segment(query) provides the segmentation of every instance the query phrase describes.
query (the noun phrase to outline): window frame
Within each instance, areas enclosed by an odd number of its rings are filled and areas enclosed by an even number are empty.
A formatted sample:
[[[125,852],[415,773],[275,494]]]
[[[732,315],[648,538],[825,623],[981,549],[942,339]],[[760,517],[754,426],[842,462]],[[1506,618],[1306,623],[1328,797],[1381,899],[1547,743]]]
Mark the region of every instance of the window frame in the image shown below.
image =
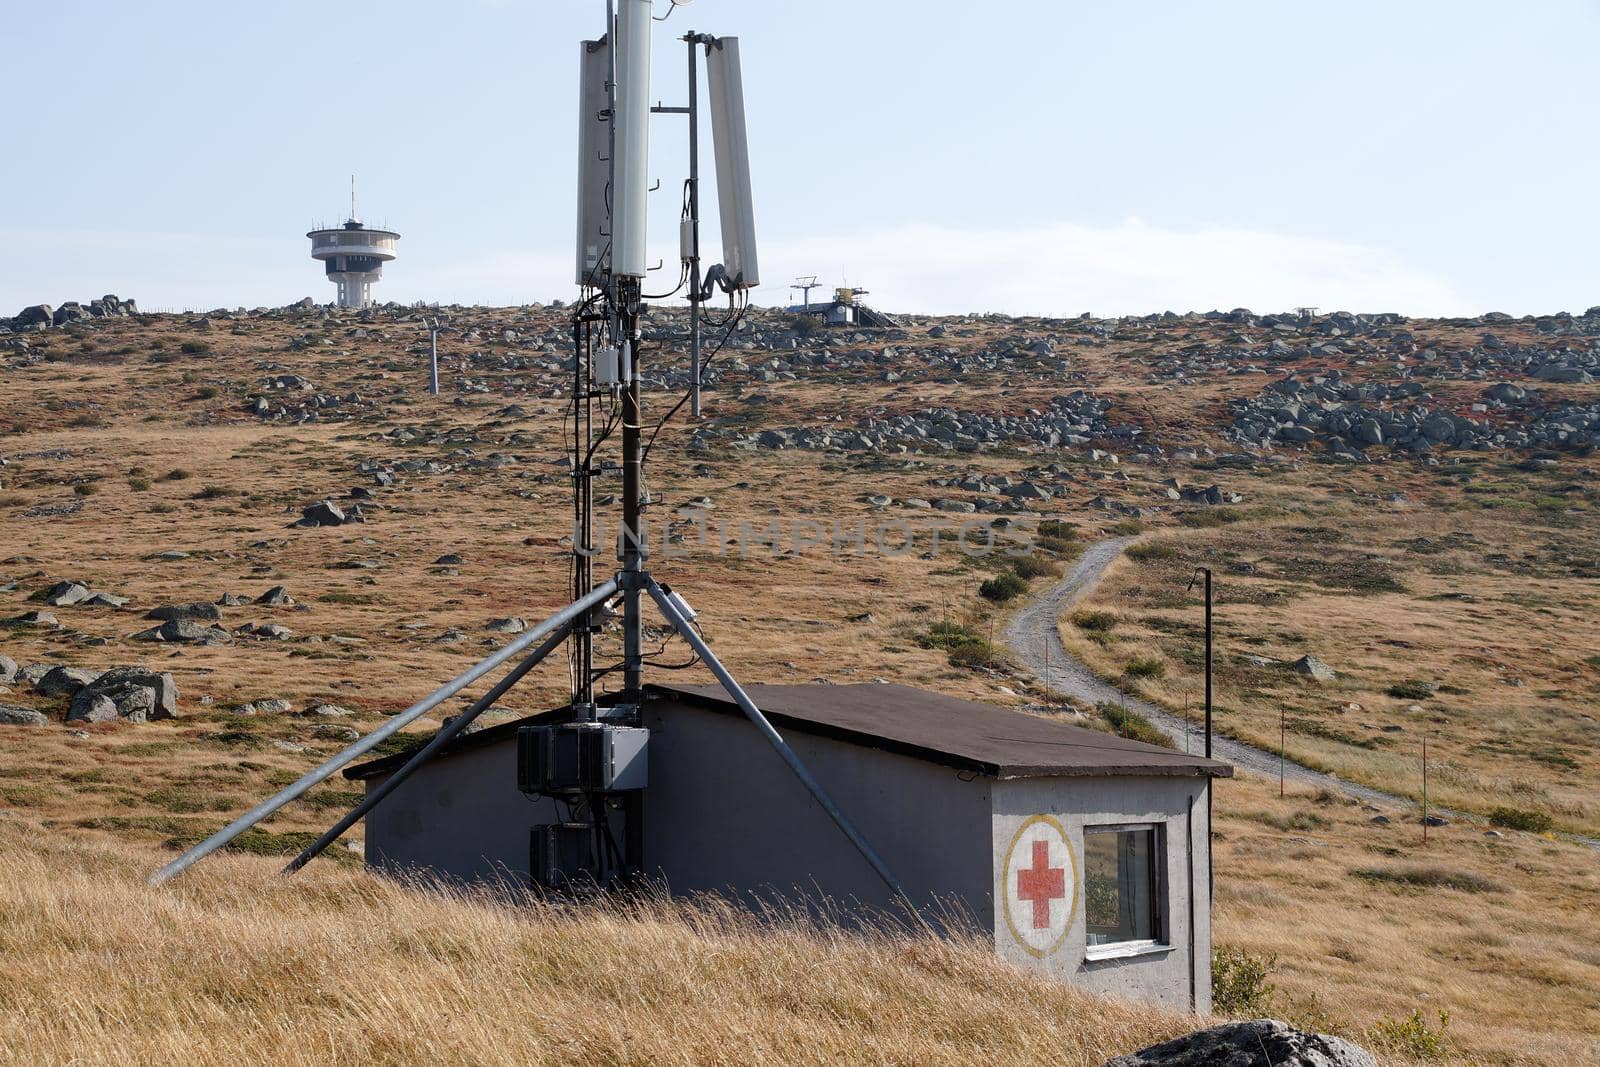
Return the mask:
[[[1167,825],[1163,822],[1084,823],[1081,832],[1080,852],[1084,856],[1081,891],[1084,899],[1085,962],[1094,962],[1170,952],[1173,947],[1171,939],[1169,895],[1170,891],[1167,867]],[[1088,887],[1088,836],[1094,833],[1122,833],[1145,831],[1151,832],[1150,883],[1149,887],[1152,937],[1090,945],[1087,899]]]

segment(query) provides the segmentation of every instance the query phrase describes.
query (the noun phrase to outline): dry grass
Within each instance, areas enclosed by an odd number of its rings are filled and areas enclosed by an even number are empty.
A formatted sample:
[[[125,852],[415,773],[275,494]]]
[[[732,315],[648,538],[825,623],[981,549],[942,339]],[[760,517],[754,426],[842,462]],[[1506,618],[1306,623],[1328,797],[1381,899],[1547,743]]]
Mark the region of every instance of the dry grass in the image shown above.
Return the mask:
[[[58,609],[65,631],[0,631],[0,649],[20,662],[151,663],[173,671],[183,691],[179,721],[135,726],[0,728],[0,1062],[228,1062],[248,1050],[264,1062],[1094,1062],[1189,1025],[1020,977],[973,948],[754,928],[733,916],[668,908],[593,916],[412,893],[361,874],[345,851],[286,887],[267,880],[277,864],[254,856],[218,856],[172,889],[147,890],[141,876],[166,855],[340,746],[298,715],[232,715],[249,700],[334,701],[366,729],[484,655],[491,617],[539,618],[565,600],[567,516],[557,375],[473,368],[491,393],[424,397],[415,324],[292,321],[196,326],[164,316],[102,325],[92,354],[54,332],[37,337],[45,362],[0,368],[0,449],[10,458],[0,505],[0,617],[36,607],[26,597],[61,576],[134,598],[127,611]],[[1094,540],[1121,520],[1095,498],[1150,508],[1167,476],[1245,493],[1244,508],[1154,510],[1140,523],[1172,551],[1121,564],[1090,606],[1119,620],[1099,643],[1069,624],[1063,638],[1109,678],[1145,659],[1141,689],[1176,708],[1198,686],[1198,601],[1180,590],[1195,561],[1219,568],[1223,727],[1275,746],[1278,707],[1292,708],[1291,755],[1394,789],[1417,792],[1415,747],[1423,730],[1436,746],[1435,801],[1486,812],[1499,805],[1549,813],[1563,829],[1600,829],[1596,578],[1582,573],[1598,552],[1581,460],[1529,473],[1474,455],[1463,470],[1415,465],[1234,469],[1206,464],[1095,466],[1076,453],[856,457],[799,452],[685,452],[675,425],[652,456],[650,489],[670,504],[706,493],[718,521],[764,525],[774,513],[848,525],[877,516],[865,497],[969,496],[933,482],[1063,462],[1047,512]],[[1273,797],[1265,784],[1239,778],[1218,794],[1218,941],[1276,957],[1284,1013],[1372,1042],[1372,1027],[1418,1008],[1451,1012],[1446,1061],[1517,1065],[1597,1062],[1594,855],[1520,833],[1492,843],[1470,826],[1447,827],[1422,854],[1412,825],[1373,828],[1360,808]],[[953,555],[739,560],[694,550],[659,565],[689,597],[736,674],[768,682],[893,680],[1008,704],[1039,698],[1028,678],[956,666],[917,637],[944,618],[987,637],[995,615],[976,589],[995,570]],[[990,378],[740,380],[706,395],[709,414],[747,416],[745,431],[941,405],[1017,413],[1077,384],[1010,368]],[[1072,372],[1166,442],[1211,443],[1226,399],[1260,389],[1260,377],[1219,375],[1182,389],[1141,379],[1163,347],[1226,342],[1232,326],[1181,324],[1141,340],[1073,345]],[[127,642],[147,608],[282,585],[304,609],[224,608],[226,625],[275,621],[295,630],[294,640],[180,649]],[[368,481],[354,469],[361,457],[447,459],[458,448],[518,455],[514,467],[406,477],[379,495],[365,526],[288,531],[301,506]],[[356,421],[262,425],[238,409],[271,369],[377,399]],[[266,852],[325,825],[350,798],[342,782],[277,815],[253,845]],[[1289,659],[1316,653],[1342,673],[1328,689],[1238,665],[1247,652]],[[1469,872],[1503,892],[1376,883],[1353,872],[1371,868]],[[537,311],[460,312],[494,353],[501,324],[539,332],[555,319]],[[567,682],[555,666],[532,677],[502,705],[515,714],[557,703]],[[970,350],[1040,326],[970,323],[939,343]],[[399,425],[452,430],[453,441],[401,446],[378,435]],[[1422,679],[1456,687],[1418,702],[1387,695],[1392,684]],[[1420,341],[1475,342],[1458,327],[1414,324]],[[1326,556],[1349,565],[1297,576],[1288,565]],[[1461,401],[1482,384],[1439,382],[1434,392]],[[467,557],[453,573],[433,560],[452,551]],[[529,417],[505,421],[494,412],[514,401]],[[334,343],[290,349],[299,333]],[[18,689],[0,701],[46,705]],[[1508,323],[1507,343],[1536,341]]]
[[[289,883],[267,882],[271,867],[258,860],[223,858],[158,891],[141,882],[156,856],[130,847],[34,837],[11,819],[0,831],[0,1063],[235,1063],[247,1049],[251,1063],[515,1064],[558,1063],[736,1064],[811,1062],[881,1064],[1038,1063],[1090,1064],[1186,1030],[1190,1020],[1090,997],[1002,965],[978,945],[812,930],[796,924],[761,924],[724,907],[656,904],[581,911],[533,902],[419,892],[358,872],[311,870]]]
[[[1370,823],[1371,810],[1340,798],[1295,791],[1280,801],[1276,784],[1245,776],[1220,783],[1217,804],[1215,941],[1263,957],[1276,956],[1274,1013],[1308,1027],[1331,1030],[1373,1046],[1376,1026],[1420,1011],[1432,1026],[1447,1011],[1445,1060],[1458,1063],[1554,1067],[1600,1061],[1600,958],[1586,917],[1600,911],[1600,873],[1592,849],[1521,833],[1488,839],[1479,828],[1459,824],[1431,830],[1425,847],[1414,815],[1381,827]],[[1367,875],[1374,869],[1390,877],[1378,882]]]
[[[1569,574],[1569,557],[1600,554],[1600,526],[1549,519],[1508,525],[1492,514],[1376,511],[1350,523],[1292,521],[1223,530],[1161,534],[1149,543],[1163,549],[1120,561],[1082,610],[1114,613],[1118,622],[1109,636],[1068,620],[1060,627],[1066,647],[1107,677],[1119,674],[1132,656],[1163,663],[1163,677],[1138,683],[1144,695],[1176,711],[1203,691],[1200,602],[1184,585],[1197,564],[1217,568],[1218,728],[1270,750],[1278,748],[1280,712],[1286,713],[1290,757],[1399,794],[1421,797],[1421,740],[1430,741],[1430,796],[1436,804],[1487,814],[1501,806],[1547,814],[1559,829],[1600,833],[1600,806],[1593,784],[1600,771],[1600,632],[1591,624],[1600,602],[1600,579]],[[1334,683],[1316,683],[1293,674],[1287,664],[1309,652],[1340,674]],[[1277,661],[1255,667],[1251,655]]]

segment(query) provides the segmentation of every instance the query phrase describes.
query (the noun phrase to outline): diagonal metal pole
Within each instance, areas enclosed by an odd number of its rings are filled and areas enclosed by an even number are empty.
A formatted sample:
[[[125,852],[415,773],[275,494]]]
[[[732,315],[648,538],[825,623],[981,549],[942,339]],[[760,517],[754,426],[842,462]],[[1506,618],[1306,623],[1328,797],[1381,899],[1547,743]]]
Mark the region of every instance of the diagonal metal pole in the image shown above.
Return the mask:
[[[148,882],[153,885],[160,885],[334,774],[344,764],[369,751],[382,741],[554,631],[569,624],[609,598],[619,587],[613,578],[512,641],[501,649],[349,746],[278,793],[253,807],[224,828],[193,847],[151,875]]]
[[[539,647],[509,672],[504,678],[442,729],[397,770],[366,794],[360,803],[282,869],[280,875],[291,875],[317,856],[380,803],[412,774],[458,736],[475,720],[562,643],[569,635],[573,627],[569,624],[556,631]]]
[[[928,925],[915,904],[882,858],[827,793],[702,638],[654,579],[646,576],[646,589],[665,617],[692,647],[751,722],[755,725],[813,797],[867,861],[893,894],[923,926]]]

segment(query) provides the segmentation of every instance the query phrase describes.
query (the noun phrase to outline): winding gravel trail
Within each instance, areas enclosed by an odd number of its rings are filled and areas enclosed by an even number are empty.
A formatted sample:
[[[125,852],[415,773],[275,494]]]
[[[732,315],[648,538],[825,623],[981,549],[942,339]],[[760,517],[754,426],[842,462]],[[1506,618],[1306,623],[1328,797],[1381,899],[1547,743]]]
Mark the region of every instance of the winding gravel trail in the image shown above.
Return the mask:
[[[1062,615],[1091,592],[1134,537],[1106,539],[1090,545],[1063,579],[1021,610],[1008,623],[1003,638],[1020,660],[1050,690],[1093,703],[1123,701],[1116,687],[1099,678],[1088,667],[1065,651],[1056,626]],[[1307,786],[1335,789],[1360,800],[1383,807],[1417,810],[1415,801],[1288,761],[1284,763],[1285,780]],[[1275,778],[1279,772],[1279,755],[1214,733],[1213,756],[1247,772]],[[1184,748],[1186,725],[1181,718],[1145,700],[1128,695],[1126,705]],[[1196,721],[1189,730],[1188,746],[1195,752],[1203,751],[1203,721]],[[1560,832],[1557,837],[1600,851],[1600,839]],[[1477,822],[1455,811],[1436,807],[1431,811],[1454,819]]]
[[[1005,628],[1004,640],[1028,669],[1050,689],[1094,704],[1106,701],[1117,703],[1123,701],[1116,687],[1099,678],[1088,667],[1067,652],[1060,640],[1056,624],[1062,615],[1091,592],[1134,537],[1099,540],[1088,547],[1063,579],[1017,613]],[[1298,784],[1336,789],[1370,803],[1392,807],[1415,807],[1410,799],[1353,783],[1290,761],[1285,763],[1285,779]],[[1214,733],[1213,756],[1240,769],[1275,778],[1279,770],[1278,755]],[[1184,748],[1186,727],[1182,719],[1145,700],[1128,695],[1126,705]],[[1187,742],[1194,752],[1203,751],[1203,724],[1199,707]]]

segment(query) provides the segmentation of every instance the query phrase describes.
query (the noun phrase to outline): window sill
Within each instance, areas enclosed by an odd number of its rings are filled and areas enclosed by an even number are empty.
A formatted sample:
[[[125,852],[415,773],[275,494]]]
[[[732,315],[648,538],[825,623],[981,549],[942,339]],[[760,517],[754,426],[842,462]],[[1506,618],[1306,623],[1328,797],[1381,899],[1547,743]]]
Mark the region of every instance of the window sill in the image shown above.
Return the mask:
[[[1109,960],[1123,959],[1167,953],[1173,951],[1174,945],[1147,941],[1137,941],[1087,947],[1085,954],[1085,961],[1090,963]]]

